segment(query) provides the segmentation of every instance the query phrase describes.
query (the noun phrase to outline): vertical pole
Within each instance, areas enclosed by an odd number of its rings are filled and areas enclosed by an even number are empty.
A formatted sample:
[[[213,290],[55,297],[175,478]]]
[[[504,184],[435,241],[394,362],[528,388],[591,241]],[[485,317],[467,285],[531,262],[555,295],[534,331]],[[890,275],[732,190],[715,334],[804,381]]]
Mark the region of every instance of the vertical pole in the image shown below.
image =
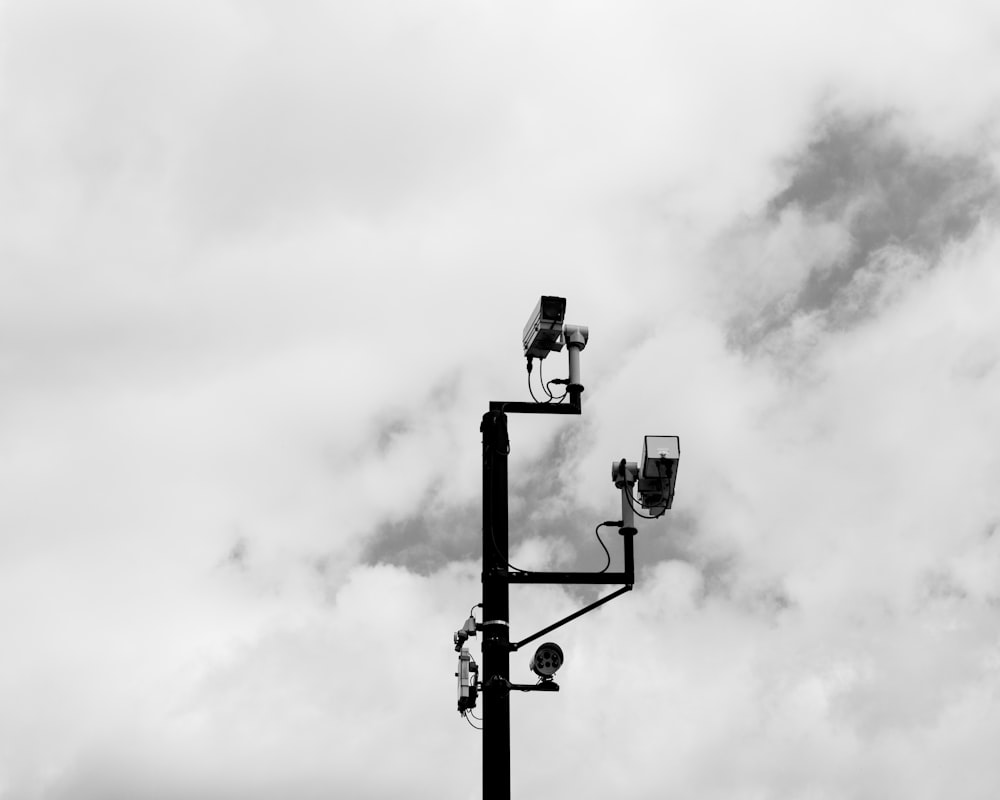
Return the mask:
[[[624,570],[627,576],[627,584],[630,586],[634,585],[634,537],[637,533],[633,508],[630,500],[634,481],[629,480],[630,475],[624,459],[621,464],[622,476],[621,486],[622,524],[619,532],[624,538]]]
[[[634,585],[635,581],[634,554],[634,537],[638,531],[634,527],[628,528],[624,527],[620,529],[620,533],[623,537],[624,551],[624,571],[626,574],[626,585],[630,588]]]
[[[564,336],[568,350],[569,372],[567,390],[570,396],[570,404],[579,413],[581,409],[581,394],[584,388],[581,382],[580,363],[580,353],[586,345],[589,335],[587,326],[573,325],[567,325],[564,329]]]
[[[574,342],[570,342],[567,347],[568,353],[569,373],[567,390],[570,396],[571,405],[579,409],[581,402],[581,395],[583,388],[580,382],[580,353],[581,349],[580,345]]]
[[[504,412],[490,412],[484,415],[482,423],[483,481],[483,619],[482,627],[483,741],[483,800],[510,800],[510,749],[509,662],[508,543],[508,509],[507,460],[508,452],[507,419]]]

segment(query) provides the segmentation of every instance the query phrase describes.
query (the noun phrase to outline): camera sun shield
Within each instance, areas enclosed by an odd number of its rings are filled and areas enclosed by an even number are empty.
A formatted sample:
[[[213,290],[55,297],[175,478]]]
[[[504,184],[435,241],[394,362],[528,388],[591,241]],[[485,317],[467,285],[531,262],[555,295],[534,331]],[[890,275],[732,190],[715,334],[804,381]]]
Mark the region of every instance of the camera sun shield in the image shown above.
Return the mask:
[[[553,296],[542,296],[532,312],[523,332],[524,356],[543,359],[551,352],[560,352],[563,346],[563,326],[565,315],[566,302],[565,298]]]
[[[679,459],[680,452],[678,436],[658,436],[646,435],[644,439],[642,462],[642,478],[657,478],[662,477],[662,469],[660,465],[663,461],[676,463]]]

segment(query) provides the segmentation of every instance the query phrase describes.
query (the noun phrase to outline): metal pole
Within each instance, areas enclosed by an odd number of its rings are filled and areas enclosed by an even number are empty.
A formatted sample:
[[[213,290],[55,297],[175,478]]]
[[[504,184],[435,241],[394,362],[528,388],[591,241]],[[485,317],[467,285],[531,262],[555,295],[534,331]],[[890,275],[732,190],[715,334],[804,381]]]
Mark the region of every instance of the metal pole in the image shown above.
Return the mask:
[[[482,667],[481,677],[483,688],[483,800],[510,800],[509,621],[508,582],[508,498],[507,469],[508,443],[506,415],[501,411],[491,411],[483,416],[482,426],[483,478],[483,580]]]
[[[624,568],[626,575],[626,583],[630,586],[634,585],[634,537],[637,533],[635,526],[635,518],[631,498],[634,481],[629,480],[630,475],[624,459],[621,466],[622,472],[621,490],[622,494],[621,502],[622,506],[622,526],[618,531],[623,537],[625,564]]]

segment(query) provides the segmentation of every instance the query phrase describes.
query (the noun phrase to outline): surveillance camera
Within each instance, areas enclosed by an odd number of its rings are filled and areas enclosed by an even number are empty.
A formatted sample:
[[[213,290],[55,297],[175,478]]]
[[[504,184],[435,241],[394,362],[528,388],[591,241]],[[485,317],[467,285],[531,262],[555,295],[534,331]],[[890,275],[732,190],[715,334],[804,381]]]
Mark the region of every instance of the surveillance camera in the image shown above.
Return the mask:
[[[637,486],[642,506],[647,509],[652,509],[662,512],[672,507],[680,452],[678,436],[645,436],[644,440],[642,465]]]
[[[534,655],[530,665],[531,670],[544,680],[550,680],[564,662],[563,652],[557,643],[547,642],[539,646]]]
[[[565,298],[552,296],[542,296],[533,311],[523,331],[524,356],[544,359],[551,351],[560,352],[563,346],[563,325],[566,303]]]

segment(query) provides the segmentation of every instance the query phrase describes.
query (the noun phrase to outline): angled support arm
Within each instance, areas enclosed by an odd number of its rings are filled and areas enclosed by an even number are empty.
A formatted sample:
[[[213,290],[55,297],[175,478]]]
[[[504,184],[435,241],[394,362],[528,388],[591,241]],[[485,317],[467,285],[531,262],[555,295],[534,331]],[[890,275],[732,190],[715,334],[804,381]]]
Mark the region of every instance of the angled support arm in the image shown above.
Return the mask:
[[[537,572],[528,571],[524,572],[507,572],[507,581],[512,584],[520,583],[529,584],[587,584],[630,585],[634,583],[634,576],[631,571],[623,572]]]
[[[533,641],[604,604],[626,592],[632,590],[632,585],[626,585],[614,592],[565,617],[545,628],[520,641],[510,644],[510,650],[515,651],[524,645]]]
[[[515,651],[526,644],[593,610],[632,589],[635,581],[634,574],[634,551],[633,540],[637,530],[631,524],[620,529],[623,541],[625,571],[616,573],[596,572],[507,572],[508,583],[529,583],[624,584],[620,589],[559,620],[555,623],[520,641],[509,645],[511,651]],[[632,523],[632,517],[626,517],[627,523]]]

